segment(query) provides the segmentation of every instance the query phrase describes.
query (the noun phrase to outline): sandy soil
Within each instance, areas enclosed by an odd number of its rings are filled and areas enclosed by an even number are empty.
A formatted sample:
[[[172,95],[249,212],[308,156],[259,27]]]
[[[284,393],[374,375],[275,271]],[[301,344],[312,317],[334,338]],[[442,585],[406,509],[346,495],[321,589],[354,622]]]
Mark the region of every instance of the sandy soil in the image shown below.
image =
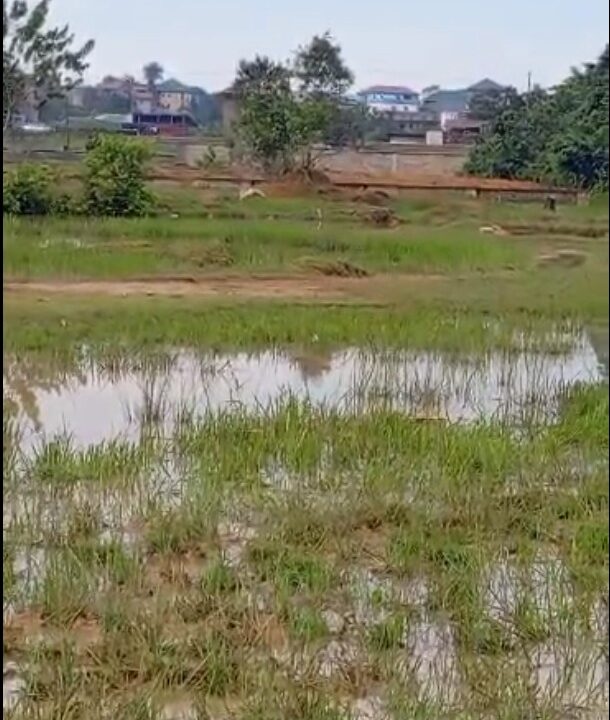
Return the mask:
[[[32,281],[5,280],[3,286],[5,293],[23,293],[45,295],[66,294],[89,295],[106,295],[118,297],[138,296],[215,297],[310,299],[345,299],[351,296],[365,294],[370,290],[381,288],[388,283],[434,281],[437,276],[397,275],[386,276],[380,275],[363,278],[332,277],[308,274],[285,276],[210,277],[163,278],[157,277],[148,279],[77,281],[50,280]]]

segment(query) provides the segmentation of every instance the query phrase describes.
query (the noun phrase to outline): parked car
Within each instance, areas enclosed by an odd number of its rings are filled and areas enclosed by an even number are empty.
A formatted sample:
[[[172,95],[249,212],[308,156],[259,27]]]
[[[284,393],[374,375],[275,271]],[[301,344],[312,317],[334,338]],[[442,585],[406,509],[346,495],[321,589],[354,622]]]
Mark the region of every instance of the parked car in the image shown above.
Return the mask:
[[[40,123],[23,123],[16,128],[25,133],[30,134],[36,134],[49,133],[53,131],[52,127],[46,124]]]

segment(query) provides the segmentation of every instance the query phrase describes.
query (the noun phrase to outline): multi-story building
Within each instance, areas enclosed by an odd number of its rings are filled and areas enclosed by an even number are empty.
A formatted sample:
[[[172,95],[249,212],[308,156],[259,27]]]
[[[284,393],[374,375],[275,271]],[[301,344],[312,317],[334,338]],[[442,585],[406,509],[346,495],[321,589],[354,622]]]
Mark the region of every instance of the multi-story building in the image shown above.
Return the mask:
[[[419,94],[406,86],[374,85],[363,90],[358,93],[359,99],[369,108],[379,113],[387,114],[415,112],[420,108]]]

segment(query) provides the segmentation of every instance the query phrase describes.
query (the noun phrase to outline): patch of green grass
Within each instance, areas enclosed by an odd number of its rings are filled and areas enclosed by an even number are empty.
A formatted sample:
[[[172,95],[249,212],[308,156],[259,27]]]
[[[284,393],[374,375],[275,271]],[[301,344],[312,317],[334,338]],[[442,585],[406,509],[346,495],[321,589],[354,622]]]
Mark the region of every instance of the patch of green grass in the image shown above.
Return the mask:
[[[272,582],[275,587],[281,595],[290,594],[301,591],[308,591],[312,593],[322,593],[329,589],[333,581],[333,569],[325,560],[313,554],[294,549],[287,548],[269,541],[260,541],[250,546],[248,554],[249,560],[262,579]]]
[[[399,614],[394,614],[384,620],[375,624],[368,630],[367,639],[367,643],[370,649],[375,652],[380,652],[392,650],[405,644],[405,640],[407,628],[407,622],[405,617]]]
[[[26,614],[5,620],[5,655],[19,658],[28,687],[21,713],[27,717],[154,717],[165,713],[164,693],[201,700],[207,713],[259,720],[345,720],[371,693],[396,717],[463,720],[565,717],[576,667],[586,666],[581,647],[608,649],[595,615],[607,599],[608,543],[608,382],[565,389],[553,383],[533,395],[514,427],[500,418],[469,424],[418,421],[379,403],[360,414],[288,399],[255,411],[233,406],[198,416],[192,407],[175,410],[152,393],[132,422],[146,430],[131,443],[123,440],[81,448],[64,438],[46,438],[32,455],[21,452],[19,403],[36,408],[36,388],[52,393],[94,364],[99,379],[112,383],[131,370],[170,374],[176,346],[208,350],[280,348],[300,358],[308,353],[327,361],[335,349],[348,345],[388,354],[397,347],[477,357],[501,349],[508,366],[523,340],[530,351],[565,351],[567,342],[550,331],[568,332],[587,319],[601,328],[607,318],[607,259],[601,243],[583,240],[589,260],[576,269],[529,270],[542,238],[485,238],[476,228],[489,218],[523,224],[599,225],[605,221],[596,209],[561,208],[553,219],[536,207],[485,207],[453,197],[443,207],[422,198],[389,203],[408,221],[395,231],[358,227],[342,205],[329,207],[319,232],[310,214],[316,200],[243,204],[244,218],[226,217],[242,207],[230,199],[211,210],[225,217],[85,223],[79,220],[10,226],[9,267],[22,273],[127,277],[127,273],[190,272],[201,248],[230,251],[234,268],[288,268],[301,255],[343,256],[377,269],[439,269],[453,274],[435,284],[391,286],[375,297],[355,296],[363,304],[223,303],[181,299],[55,298],[43,303],[18,293],[5,299],[5,354],[4,473],[4,598]],[[567,689],[547,696],[535,687],[537,652],[548,645],[565,653],[567,665],[556,669]],[[516,269],[506,276],[456,275],[477,267],[498,268],[511,256]],[[330,633],[320,611],[333,606],[345,622],[340,633]],[[86,228],[93,249],[70,248],[65,241]],[[503,565],[509,568],[506,593],[491,587],[490,579]],[[451,685],[453,663],[459,676],[459,698],[434,691]],[[43,549],[39,570],[30,571],[23,559]],[[589,683],[576,679],[592,707],[599,701]],[[229,565],[222,554],[230,542],[239,546]],[[539,419],[549,407],[558,409],[550,424]],[[229,519],[251,531],[237,538]],[[450,629],[446,647],[434,629]],[[161,433],[172,411],[178,422]],[[334,658],[321,670],[322,651]],[[444,376],[430,390],[442,392]],[[168,472],[167,457],[179,468]]]
[[[322,261],[346,260],[369,271],[442,272],[525,266],[532,255],[528,245],[482,235],[476,229],[460,228],[445,229],[405,226],[390,230],[369,229],[342,223],[317,229],[313,224],[297,221],[164,219],[146,218],[133,220],[46,220],[42,222],[11,219],[4,221],[3,259],[5,276],[16,277],[102,278],[113,279],[160,275],[196,274],[225,267],[253,271],[295,270],[303,257],[313,257]]]
[[[298,606],[288,610],[288,625],[290,633],[296,640],[308,643],[321,639],[327,636],[328,630],[323,618],[320,613],[316,608],[308,606]]]
[[[571,324],[561,320],[561,315],[537,313],[513,307],[511,312],[462,307],[448,297],[444,304],[419,300],[405,307],[395,306],[290,304],[273,302],[230,305],[180,299],[132,299],[124,301],[114,298],[83,301],[77,298],[65,298],[41,304],[26,298],[5,297],[3,339],[5,352],[44,351],[46,355],[75,354],[81,344],[96,350],[103,361],[110,363],[122,353],[171,349],[177,346],[201,347],[215,349],[289,346],[314,349],[348,345],[441,350],[469,353],[487,349],[515,349],[523,345],[516,335],[520,331],[534,348],[564,349],[567,341],[552,330],[570,329]]]

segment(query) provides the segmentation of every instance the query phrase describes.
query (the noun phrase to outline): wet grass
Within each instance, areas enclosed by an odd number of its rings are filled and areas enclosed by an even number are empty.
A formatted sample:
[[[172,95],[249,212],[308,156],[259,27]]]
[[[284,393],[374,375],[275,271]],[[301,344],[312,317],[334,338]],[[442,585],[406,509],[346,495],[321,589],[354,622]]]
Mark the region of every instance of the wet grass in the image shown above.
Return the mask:
[[[425,198],[389,202],[405,222],[394,230],[365,228],[340,204],[324,200],[323,228],[316,230],[318,198],[242,204],[245,217],[230,217],[238,204],[231,198],[218,201],[214,218],[148,219],[134,223],[63,221],[12,224],[5,247],[5,274],[45,277],[112,276],[192,270],[194,252],[209,247],[228,231],[235,270],[284,270],[300,255],[347,259],[376,270],[431,270],[446,273],[437,284],[395,285],[336,304],[212,301],[187,298],[34,297],[7,293],[4,310],[3,532],[4,682],[6,717],[255,720],[437,720],[602,718],[608,708],[608,382],[551,371],[541,362],[561,359],[583,327],[607,363],[607,241],[582,235],[607,223],[607,209],[562,207],[554,220],[535,207],[476,205],[454,197],[436,207]],[[193,394],[212,386],[222,372],[220,351],[274,350],[294,359],[313,390],[332,364],[332,352],[347,345],[368,352],[368,374],[356,377],[353,404],[314,403],[284,391],[271,402],[244,404],[235,385],[230,402],[202,407],[194,397],[172,397],[167,382],[179,371],[188,380],[178,347],[202,358]],[[127,376],[139,379],[139,400],[121,409],[132,434],[114,435],[109,428],[124,426],[105,404],[103,442],[83,443],[77,424],[54,436],[46,434],[48,414],[38,409],[40,391],[61,404],[64,389],[113,388]],[[471,422],[450,422],[429,409],[458,381],[466,398],[483,373],[495,377],[489,358],[502,363],[495,402],[523,401],[514,412],[483,413]],[[533,262],[542,245],[568,242],[563,234],[541,238],[540,223],[578,232],[588,260],[579,268],[538,270]],[[445,354],[440,374],[400,375],[388,362],[400,349]],[[532,225],[536,236],[491,238],[478,235],[478,224],[491,221]],[[488,272],[508,263],[515,268],[499,277]],[[84,238],[86,248],[68,246],[67,237]],[[511,384],[525,371],[538,382]],[[458,361],[472,363],[469,372],[455,374]],[[371,386],[382,357],[386,374]]]
[[[131,449],[119,443],[79,449],[50,439],[26,456],[5,447],[4,482],[5,510],[4,551],[5,657],[15,662],[26,691],[19,706],[26,716],[98,717],[130,708],[127,717],[178,717],[178,707],[198,708],[218,717],[351,718],[361,708],[395,717],[562,717],[574,703],[595,712],[604,707],[602,671],[608,651],[604,612],[607,602],[608,542],[608,389],[605,383],[560,391],[560,414],[555,423],[520,428],[491,421],[468,425],[422,422],[382,407],[359,416],[286,400],[267,413],[236,409],[183,418],[170,434],[153,442],[144,438]],[[181,470],[172,482],[164,469],[179,458]]]
[[[349,344],[378,347],[451,350],[466,353],[487,349],[515,349],[521,346],[518,330],[525,334],[532,346],[551,350],[564,348],[565,343],[556,331],[573,327],[572,321],[561,320],[562,312],[552,310],[547,315],[517,307],[511,313],[489,312],[485,308],[461,309],[456,300],[452,309],[450,297],[444,304],[416,301],[407,307],[376,306],[368,304],[326,305],[277,303],[229,304],[158,298],[125,300],[108,298],[84,303],[78,298],[42,303],[20,297],[7,297],[5,301],[3,338],[5,353],[20,350],[54,352],[60,354],[79,353],[78,348],[84,344],[106,352],[109,364],[114,356],[128,350],[166,350],[179,346],[219,349],[256,348],[277,346],[323,348]]]

